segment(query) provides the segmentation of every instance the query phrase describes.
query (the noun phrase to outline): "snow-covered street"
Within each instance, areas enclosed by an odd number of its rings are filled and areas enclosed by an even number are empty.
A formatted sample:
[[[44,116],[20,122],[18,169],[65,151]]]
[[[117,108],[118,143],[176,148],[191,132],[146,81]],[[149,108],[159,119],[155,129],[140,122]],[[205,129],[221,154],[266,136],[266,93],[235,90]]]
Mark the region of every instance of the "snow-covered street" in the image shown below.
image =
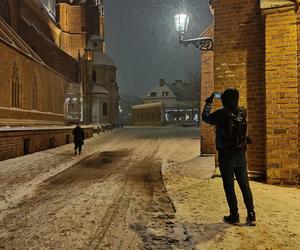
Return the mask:
[[[199,158],[199,130],[194,128],[167,127],[159,128],[140,128],[130,127],[99,135],[86,141],[82,155],[73,155],[73,145],[69,145],[31,155],[0,162],[0,249],[219,249],[297,249],[300,238],[300,189],[288,187],[271,186],[251,181],[258,217],[258,225],[254,227],[237,227],[225,225],[222,221],[222,216],[228,212],[220,178],[211,179],[214,167],[214,158],[210,157]],[[244,208],[239,194],[240,207],[242,216]]]

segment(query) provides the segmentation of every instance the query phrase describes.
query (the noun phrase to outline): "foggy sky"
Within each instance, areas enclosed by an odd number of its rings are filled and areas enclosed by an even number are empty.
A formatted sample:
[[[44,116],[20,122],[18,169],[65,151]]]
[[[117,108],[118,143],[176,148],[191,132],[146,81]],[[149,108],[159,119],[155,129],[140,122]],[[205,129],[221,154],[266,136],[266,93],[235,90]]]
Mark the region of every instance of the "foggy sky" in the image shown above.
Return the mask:
[[[177,79],[188,80],[195,75],[199,75],[200,63],[199,59],[200,51],[192,45],[186,48],[179,45],[178,39],[178,35],[175,31],[173,15],[177,13],[183,0],[105,0],[105,26],[106,51],[114,60],[118,68],[118,82],[121,94],[128,94],[142,96],[158,83],[160,78],[165,78],[168,82],[172,82]],[[185,38],[193,38],[198,36],[211,24],[212,20],[208,5],[208,0],[185,0],[185,7],[190,14],[190,21],[189,32]]]

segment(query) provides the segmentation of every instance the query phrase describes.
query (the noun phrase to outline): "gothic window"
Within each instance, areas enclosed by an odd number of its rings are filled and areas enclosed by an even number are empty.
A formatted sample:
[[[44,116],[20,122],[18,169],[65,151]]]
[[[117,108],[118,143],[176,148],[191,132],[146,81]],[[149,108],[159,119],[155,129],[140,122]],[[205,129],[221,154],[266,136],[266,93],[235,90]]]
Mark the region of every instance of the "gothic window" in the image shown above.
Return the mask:
[[[170,94],[167,92],[162,92],[162,96],[168,96]]]
[[[107,116],[108,114],[108,108],[107,103],[103,103],[102,108],[102,114],[103,116]]]
[[[14,61],[11,72],[11,98],[12,102],[11,103],[12,107],[14,107],[21,108],[22,102],[22,94],[21,75],[20,67],[19,63],[16,61]]]
[[[50,85],[50,83],[47,84],[49,84],[48,89],[48,112],[53,112],[53,93],[52,89]]]
[[[93,70],[92,73],[92,82],[96,82],[97,80],[97,74],[95,70]]]
[[[38,104],[39,100],[38,95],[38,79],[36,75],[35,74],[33,78],[32,89],[32,109],[34,110],[38,110],[39,106]]]
[[[10,11],[8,3],[8,0],[1,0],[0,3],[0,17],[2,17],[10,26],[11,24],[11,20]]]
[[[157,95],[157,93],[155,92],[151,92],[150,95],[152,97],[156,97]]]

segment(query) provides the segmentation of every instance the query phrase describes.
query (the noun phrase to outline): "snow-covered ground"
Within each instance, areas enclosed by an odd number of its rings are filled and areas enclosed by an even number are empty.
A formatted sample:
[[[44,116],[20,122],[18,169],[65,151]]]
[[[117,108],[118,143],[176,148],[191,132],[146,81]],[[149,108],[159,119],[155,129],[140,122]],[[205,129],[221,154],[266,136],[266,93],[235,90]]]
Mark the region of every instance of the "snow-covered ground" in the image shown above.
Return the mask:
[[[215,178],[211,178],[214,167],[214,157],[206,157],[200,158],[195,154],[193,158],[186,162],[178,164],[174,163],[163,165],[164,178],[168,193],[175,204],[178,223],[184,224],[186,228],[191,241],[191,245],[200,250],[222,249],[226,249],[252,250],[256,249],[263,250],[288,249],[293,250],[300,249],[300,187],[292,187],[274,186],[252,181],[250,183],[252,189],[257,217],[257,226],[251,227],[245,225],[246,212],[241,193],[236,182],[236,191],[238,199],[241,221],[241,225],[235,226],[222,223],[223,216],[229,214],[223,189],[221,177],[217,174]]]
[[[254,195],[258,223],[256,227],[236,227],[225,225],[222,221],[222,216],[228,212],[220,178],[210,179],[214,169],[214,159],[209,157],[199,158],[199,131],[194,128],[165,127],[161,128],[136,128],[132,127],[112,131],[87,140],[82,155],[73,155],[73,145],[67,145],[54,149],[0,162],[0,249],[219,249],[299,249],[300,235],[300,188],[272,186],[254,182],[251,183]],[[239,194],[241,216],[246,214]]]

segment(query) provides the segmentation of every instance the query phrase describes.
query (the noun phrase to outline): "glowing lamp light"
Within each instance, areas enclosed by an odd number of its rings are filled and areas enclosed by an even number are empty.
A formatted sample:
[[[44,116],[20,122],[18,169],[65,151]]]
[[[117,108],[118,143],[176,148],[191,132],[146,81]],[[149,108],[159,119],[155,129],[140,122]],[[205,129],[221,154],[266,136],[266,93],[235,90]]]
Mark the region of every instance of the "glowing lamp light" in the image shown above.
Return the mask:
[[[92,61],[93,59],[93,51],[89,49],[85,49],[85,60],[88,61]]]
[[[174,16],[175,22],[175,27],[177,32],[181,33],[185,33],[187,31],[189,23],[189,17],[188,15],[183,13],[179,13]]]

